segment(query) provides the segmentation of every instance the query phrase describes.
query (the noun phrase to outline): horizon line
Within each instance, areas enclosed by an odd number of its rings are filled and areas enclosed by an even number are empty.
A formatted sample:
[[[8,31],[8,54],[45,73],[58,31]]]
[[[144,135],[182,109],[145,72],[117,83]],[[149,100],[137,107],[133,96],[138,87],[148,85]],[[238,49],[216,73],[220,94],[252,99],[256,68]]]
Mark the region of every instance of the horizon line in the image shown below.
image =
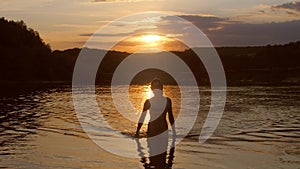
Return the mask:
[[[208,47],[210,46],[204,47],[194,47],[183,50],[174,50],[164,51],[162,50],[158,52],[152,52],[154,53],[171,52],[184,52],[188,51],[192,49],[203,48],[251,48],[268,47],[275,47],[291,45],[295,44],[300,43],[300,40],[296,41],[293,41],[282,44],[274,44],[256,45],[252,45],[230,46],[232,45],[224,46],[220,46]],[[133,53],[128,51],[113,50],[101,49],[85,47],[79,48],[81,47],[74,47],[72,48],[62,49],[58,49],[52,50],[51,48],[51,52],[60,52],[64,51],[77,49],[81,50],[85,48],[87,49],[94,50],[105,51],[109,52],[113,52],[128,53],[128,54]],[[141,52],[141,54],[147,54],[147,52]]]

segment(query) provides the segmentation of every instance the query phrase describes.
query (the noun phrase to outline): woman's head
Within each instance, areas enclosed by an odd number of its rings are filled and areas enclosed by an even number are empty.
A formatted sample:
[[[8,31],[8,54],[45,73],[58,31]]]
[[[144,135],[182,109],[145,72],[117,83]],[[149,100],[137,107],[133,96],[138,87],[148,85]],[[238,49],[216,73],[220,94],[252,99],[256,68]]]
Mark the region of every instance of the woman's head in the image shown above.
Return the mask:
[[[151,89],[154,90],[156,89],[163,90],[163,85],[159,79],[155,78],[156,79],[152,80],[151,85]]]

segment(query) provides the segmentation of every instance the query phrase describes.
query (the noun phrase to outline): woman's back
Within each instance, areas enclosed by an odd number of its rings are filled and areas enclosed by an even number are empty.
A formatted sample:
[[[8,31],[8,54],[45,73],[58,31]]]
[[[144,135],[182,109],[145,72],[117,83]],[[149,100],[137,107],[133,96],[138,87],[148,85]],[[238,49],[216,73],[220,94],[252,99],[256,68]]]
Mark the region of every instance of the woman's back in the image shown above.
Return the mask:
[[[167,107],[168,101],[166,101],[169,99],[163,96],[161,91],[154,91],[155,96],[152,98],[148,100],[150,105],[149,110],[150,116],[150,120],[148,126],[148,134],[149,136],[153,136],[161,133],[169,129],[168,128],[168,127],[166,119]]]

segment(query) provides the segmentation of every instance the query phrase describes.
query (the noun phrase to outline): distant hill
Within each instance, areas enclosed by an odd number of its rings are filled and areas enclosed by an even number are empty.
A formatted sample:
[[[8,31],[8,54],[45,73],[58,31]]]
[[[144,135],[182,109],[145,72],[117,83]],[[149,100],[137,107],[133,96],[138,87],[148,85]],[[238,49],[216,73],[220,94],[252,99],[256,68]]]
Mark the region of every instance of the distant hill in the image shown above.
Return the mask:
[[[0,66],[0,74],[1,80],[12,81],[18,81],[41,80],[47,80],[51,79],[51,51],[50,46],[43,41],[40,37],[38,32],[33,30],[32,28],[27,27],[23,21],[9,21],[3,18],[0,18],[0,55],[1,59]]]
[[[1,52],[0,73],[0,80],[2,83],[10,81],[24,82],[33,81],[39,82],[44,81],[53,82],[64,81],[70,84],[72,77],[74,66],[81,49],[77,48],[60,51],[51,51],[50,45],[45,43],[40,37],[37,31],[27,27],[23,21],[9,21],[0,17],[0,48]],[[224,47],[216,48],[225,69],[228,85],[269,85],[300,84],[300,42],[288,43],[290,44],[258,47]],[[98,75],[96,79],[96,84],[110,84],[114,72],[117,67],[130,53],[114,51],[107,51],[107,55],[104,58],[98,70]],[[187,50],[183,52],[172,52],[184,61],[192,70],[200,85],[209,85],[209,80],[205,69],[202,63],[192,50]],[[174,80],[166,73],[158,70],[146,70],[138,74],[132,82],[134,84],[142,84],[147,82],[154,77],[159,77],[166,79],[165,83],[170,84],[174,84]],[[98,50],[92,49],[84,49],[87,50]]]
[[[283,45],[278,45],[259,47],[226,47],[216,48],[224,67],[228,84],[231,85],[300,85],[300,42],[296,42]],[[112,77],[115,70],[118,66],[130,53],[119,52],[115,51],[109,51],[103,59],[99,67],[96,82],[98,84],[110,85]],[[209,85],[209,79],[206,71],[201,61],[195,53],[191,50],[187,50],[183,52],[172,52],[184,61],[191,69],[198,82],[199,85]],[[69,68],[58,72],[64,72],[60,78],[69,77],[68,81],[72,75],[72,68],[75,64],[76,59],[81,49],[71,49],[73,50],[59,51],[55,51],[52,53],[56,58],[60,58],[59,63],[64,63],[62,64]],[[154,70],[146,70],[138,74],[138,76],[131,82],[134,84],[145,84],[155,77],[159,77],[162,79],[166,79],[165,83],[170,84],[175,84],[173,79],[167,74],[165,72],[153,69]],[[156,54],[140,54],[149,57],[163,55],[161,52]],[[197,50],[202,50],[199,47]]]
[[[216,48],[220,56],[224,66],[229,84],[240,84],[240,83],[249,85],[254,84],[270,84],[274,85],[293,84],[300,84],[300,41],[296,42],[292,42],[288,44],[280,45],[270,45],[262,47],[241,47],[235,48],[231,47],[221,48]]]

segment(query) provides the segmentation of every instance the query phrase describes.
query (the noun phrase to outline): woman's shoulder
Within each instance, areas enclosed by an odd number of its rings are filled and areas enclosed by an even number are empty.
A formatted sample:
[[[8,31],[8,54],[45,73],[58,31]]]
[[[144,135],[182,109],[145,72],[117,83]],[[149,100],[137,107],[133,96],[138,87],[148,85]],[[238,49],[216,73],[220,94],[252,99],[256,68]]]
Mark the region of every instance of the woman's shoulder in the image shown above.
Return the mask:
[[[149,104],[150,103],[150,99],[146,99],[148,100],[145,100],[144,104]]]

